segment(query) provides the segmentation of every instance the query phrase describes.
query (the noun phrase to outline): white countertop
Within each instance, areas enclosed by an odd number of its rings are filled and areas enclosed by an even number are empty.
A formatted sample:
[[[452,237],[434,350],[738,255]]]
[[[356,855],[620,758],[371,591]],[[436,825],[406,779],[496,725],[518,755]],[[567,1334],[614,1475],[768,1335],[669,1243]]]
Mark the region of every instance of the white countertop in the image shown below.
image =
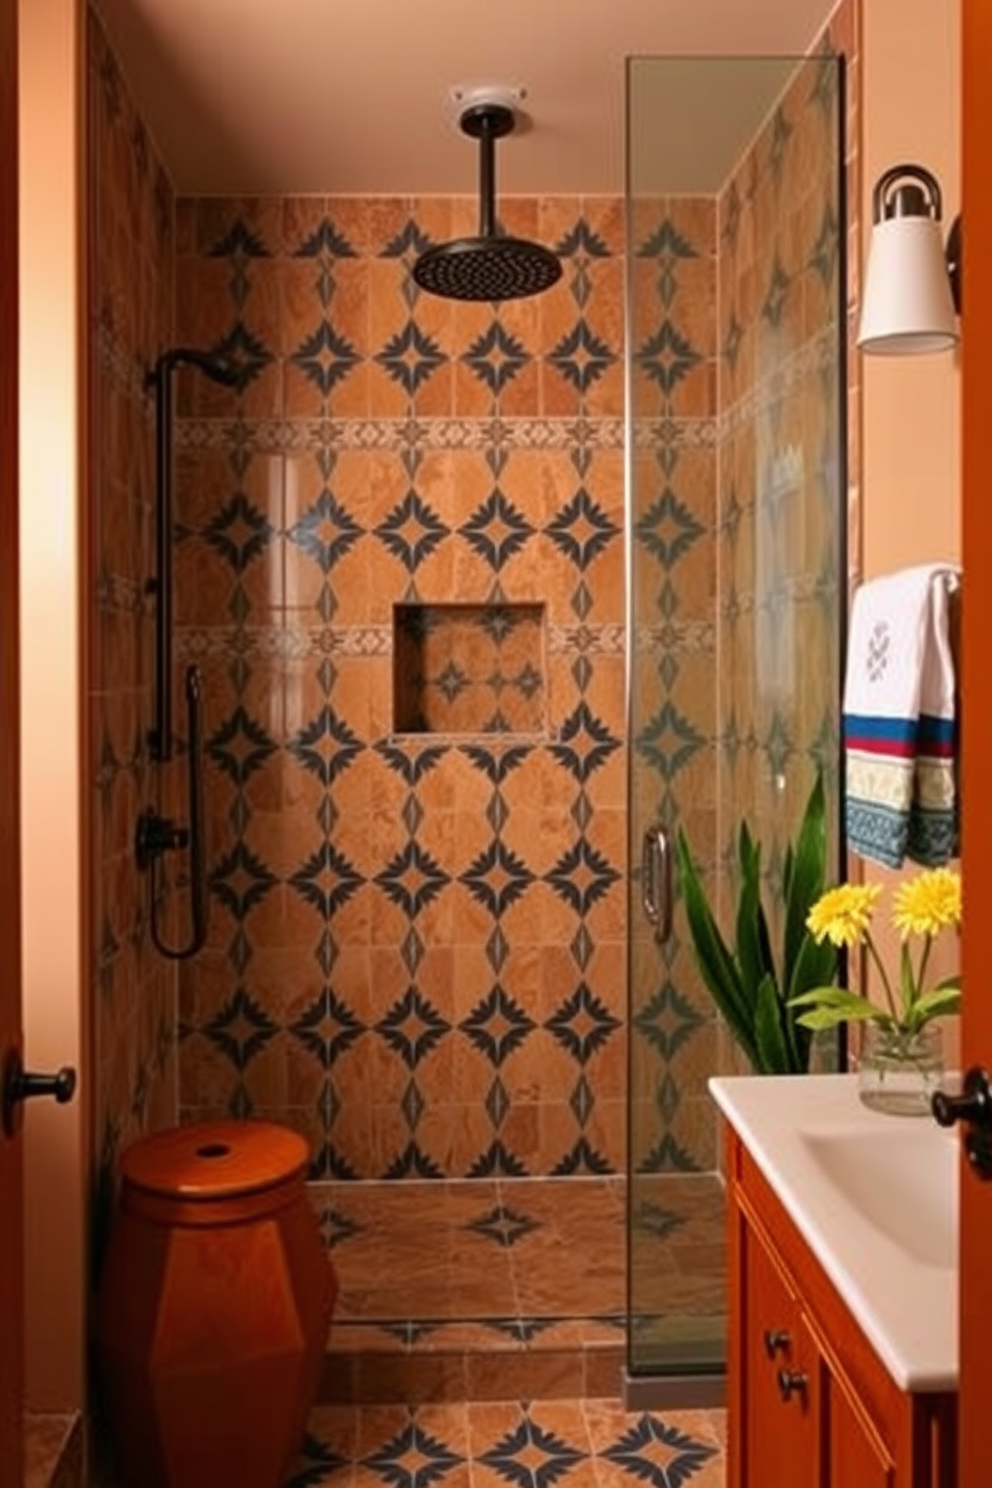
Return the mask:
[[[858,1101],[856,1075],[714,1077],[709,1083],[716,1102],[741,1139],[899,1387],[912,1392],[955,1390],[958,1376],[958,1139],[925,1117],[895,1117],[871,1111]]]

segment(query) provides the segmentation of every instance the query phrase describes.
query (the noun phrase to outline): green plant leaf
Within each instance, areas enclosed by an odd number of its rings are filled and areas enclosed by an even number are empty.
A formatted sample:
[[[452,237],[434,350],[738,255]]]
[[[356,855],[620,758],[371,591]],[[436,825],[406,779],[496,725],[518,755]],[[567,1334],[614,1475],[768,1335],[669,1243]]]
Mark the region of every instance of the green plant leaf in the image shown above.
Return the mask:
[[[915,1003],[906,1021],[907,1028],[914,1032],[936,1017],[953,1014],[959,1010],[961,998],[960,987],[937,987],[922,995]]]
[[[793,968],[792,982],[786,992],[787,1010],[787,1026],[795,1043],[798,1062],[803,1070],[808,1069],[811,1037],[811,1030],[804,1024],[800,1024],[791,1006],[796,996],[807,991],[832,984],[836,975],[838,958],[836,949],[828,939],[819,944],[807,929]]]
[[[834,1028],[847,1021],[873,1021],[884,1027],[895,1027],[890,1016],[871,1004],[864,1004],[857,1012],[847,1011],[841,1008],[823,1007],[813,1009],[803,1014],[797,1021],[803,1026],[813,1031],[820,1031]]]
[[[961,978],[960,973],[955,973],[943,979],[936,984],[935,990],[943,990],[947,988],[953,988],[960,989],[961,985]]]
[[[900,959],[900,992],[902,1003],[902,1014],[904,1021],[907,1020],[914,1004],[916,992],[915,976],[910,948],[908,941],[903,941],[901,946]]]
[[[795,848],[785,901],[785,915],[782,981],[786,988],[791,986],[795,967],[807,930],[806,919],[812,906],[822,893],[825,879],[827,846],[824,790],[822,774],[818,773],[806,805]]]
[[[838,957],[836,948],[826,938],[821,944],[807,931],[794,964],[792,978],[787,991],[787,1002],[792,1003],[798,995],[815,988],[831,985],[836,974]]]
[[[842,1010],[851,1017],[860,1018],[873,1015],[880,1010],[876,1005],[865,998],[848,990],[834,986],[825,986],[809,990],[805,993],[790,1000],[789,1007],[812,1007]]]
[[[679,879],[697,963],[701,975],[731,1031],[754,1066],[758,1064],[753,1028],[753,1016],[736,964],[721,935],[695,867],[684,831],[680,828],[677,840]]]
[[[772,977],[766,974],[758,985],[755,1012],[755,1041],[760,1061],[760,1068],[763,1073],[775,1074],[796,1073],[795,1062],[789,1050],[782,1023],[782,1004]]]
[[[763,976],[767,974],[774,976],[767,926],[760,900],[760,848],[751,838],[746,825],[742,823],[739,838],[739,871],[741,881],[736,922],[736,958],[743,988],[752,1006],[756,997],[756,990]]]

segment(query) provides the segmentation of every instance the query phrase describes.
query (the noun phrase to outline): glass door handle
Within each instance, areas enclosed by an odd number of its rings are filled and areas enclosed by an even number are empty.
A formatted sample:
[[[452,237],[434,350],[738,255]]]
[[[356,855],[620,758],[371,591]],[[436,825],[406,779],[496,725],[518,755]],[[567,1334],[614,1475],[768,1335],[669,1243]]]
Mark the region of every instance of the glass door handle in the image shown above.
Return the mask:
[[[642,891],[642,903],[645,914],[654,929],[654,937],[657,944],[662,945],[669,939],[672,927],[672,883],[671,850],[667,831],[661,824],[655,823],[644,831],[641,869]]]

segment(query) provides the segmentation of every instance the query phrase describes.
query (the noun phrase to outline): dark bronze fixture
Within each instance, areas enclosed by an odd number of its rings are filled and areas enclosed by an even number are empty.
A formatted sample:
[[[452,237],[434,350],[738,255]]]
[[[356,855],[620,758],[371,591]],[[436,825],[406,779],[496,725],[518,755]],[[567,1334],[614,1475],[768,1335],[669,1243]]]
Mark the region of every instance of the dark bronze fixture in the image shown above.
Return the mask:
[[[172,758],[173,745],[172,730],[172,435],[173,431],[172,376],[179,365],[191,365],[215,382],[235,389],[239,384],[240,374],[232,364],[195,349],[175,348],[162,354],[146,377],[146,384],[155,394],[156,575],[147,582],[146,590],[155,600],[155,650],[156,662],[155,719],[148,737],[153,759],[166,762]]]
[[[188,729],[186,749],[189,827],[184,827],[148,808],[139,817],[136,831],[135,850],[138,868],[149,872],[149,918],[152,941],[158,951],[169,959],[186,959],[198,952],[206,941],[208,922],[208,899],[204,839],[202,769],[201,679],[197,667],[189,666],[185,677]],[[161,896],[161,858],[169,851],[189,851],[190,915],[191,921],[190,938],[185,946],[175,948],[163,940],[158,924],[158,906]]]
[[[186,959],[202,949],[207,935],[208,905],[204,841],[202,770],[202,686],[198,668],[189,666],[185,678],[187,736],[186,747],[189,817],[188,828],[148,807],[139,818],[134,839],[138,867],[149,872],[149,917],[152,941],[159,952],[170,959]],[[154,391],[156,418],[156,574],[146,587],[155,602],[155,718],[148,740],[152,758],[160,762],[172,760],[174,745],[172,726],[172,376],[180,365],[190,365],[215,382],[234,389],[240,385],[240,372],[233,364],[194,348],[173,348],[159,357],[145,384]],[[186,945],[173,946],[164,941],[159,928],[158,909],[162,886],[160,872],[162,855],[174,851],[189,851],[190,935]]]
[[[962,1093],[956,1097],[941,1091],[935,1092],[931,1100],[931,1110],[938,1124],[948,1128],[960,1121],[965,1125],[964,1147],[969,1164],[979,1178],[986,1181],[992,1179],[992,1088],[988,1072],[983,1068],[976,1066],[968,1070],[964,1078]]]
[[[75,1069],[69,1066],[62,1067],[55,1074],[41,1074],[24,1070],[19,1052],[12,1050],[5,1061],[0,1099],[2,1106],[2,1128],[7,1136],[14,1136],[22,1123],[24,1102],[37,1098],[52,1098],[59,1104],[65,1104],[72,1100],[78,1079]]]
[[[478,235],[436,245],[423,252],[413,266],[413,278],[420,287],[439,296],[463,300],[496,302],[538,294],[555,285],[563,273],[560,257],[546,246],[505,234],[497,227],[495,199],[495,140],[512,132],[516,122],[513,108],[495,99],[484,99],[463,110],[458,123],[465,134],[480,141],[480,198]]]
[[[782,1368],[778,1373],[778,1387],[783,1400],[788,1401],[794,1393],[804,1397],[807,1386],[807,1375],[802,1372],[791,1372]]]

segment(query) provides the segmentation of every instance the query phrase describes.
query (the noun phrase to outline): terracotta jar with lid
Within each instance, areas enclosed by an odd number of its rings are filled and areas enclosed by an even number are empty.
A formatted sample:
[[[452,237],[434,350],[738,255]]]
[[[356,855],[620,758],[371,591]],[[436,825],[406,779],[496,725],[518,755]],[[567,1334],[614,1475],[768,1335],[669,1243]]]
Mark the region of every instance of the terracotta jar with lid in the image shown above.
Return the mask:
[[[265,1122],[207,1122],[160,1132],[131,1145],[122,1158],[122,1186],[106,1259],[97,1310],[97,1338],[104,1392],[120,1474],[128,1488],[280,1488],[302,1441],[307,1414],[317,1389],[337,1288],[336,1279],[305,1189],[307,1146],[297,1133]]]

